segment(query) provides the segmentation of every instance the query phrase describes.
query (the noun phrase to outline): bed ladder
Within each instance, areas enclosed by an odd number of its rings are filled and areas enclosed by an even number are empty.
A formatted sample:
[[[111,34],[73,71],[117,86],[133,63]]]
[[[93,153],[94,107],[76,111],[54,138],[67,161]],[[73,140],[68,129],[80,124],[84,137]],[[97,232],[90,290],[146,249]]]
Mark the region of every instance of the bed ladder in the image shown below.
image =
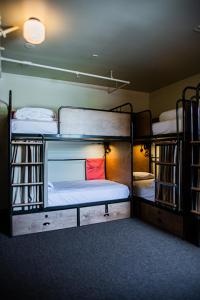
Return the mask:
[[[35,210],[41,210],[44,206],[44,182],[45,142],[43,138],[35,140],[26,138],[22,140],[18,139],[14,140],[11,140],[10,151],[10,168],[11,172],[10,181],[10,196],[11,202],[12,212],[25,212]]]
[[[172,140],[163,140],[154,142],[155,148],[155,154],[153,162],[155,166],[155,200],[158,205],[164,206],[174,210],[180,209],[180,205],[179,174],[180,174],[179,169],[179,150],[178,152],[179,146],[179,142],[176,138]],[[157,156],[163,149],[167,150],[166,146],[171,151],[174,159],[170,162],[165,152],[164,159]],[[175,174],[173,177],[173,182],[165,180],[161,175],[162,172],[166,174],[166,173]],[[159,194],[166,194],[162,190],[163,188],[169,190],[170,199],[162,199]],[[175,151],[176,146],[176,156],[174,153]],[[174,156],[175,155],[175,159]]]

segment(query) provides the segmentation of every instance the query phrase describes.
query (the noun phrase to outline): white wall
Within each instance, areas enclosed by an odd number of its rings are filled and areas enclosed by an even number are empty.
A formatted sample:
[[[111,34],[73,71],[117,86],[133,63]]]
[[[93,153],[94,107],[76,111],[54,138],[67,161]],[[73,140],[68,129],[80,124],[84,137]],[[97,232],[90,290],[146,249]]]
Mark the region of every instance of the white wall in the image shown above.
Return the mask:
[[[167,110],[174,109],[176,106],[176,101],[181,98],[181,96],[183,89],[187,86],[198,86],[196,85],[200,83],[200,74],[198,74],[180,81],[174,83],[158,90],[154,91],[150,94],[150,108],[152,112],[153,117],[158,117],[160,113]],[[188,96],[190,95],[188,92]]]
[[[9,90],[13,90],[13,107],[16,108],[29,105],[30,106],[37,106],[48,107],[57,110],[58,107],[62,105],[66,105],[97,108],[109,108],[128,101],[132,103],[135,111],[143,110],[149,107],[149,95],[148,93],[132,91],[123,89],[108,95],[105,87],[96,86],[73,83],[51,79],[47,79],[43,78],[3,73],[0,82],[0,98],[3,100],[8,101],[8,94]]]

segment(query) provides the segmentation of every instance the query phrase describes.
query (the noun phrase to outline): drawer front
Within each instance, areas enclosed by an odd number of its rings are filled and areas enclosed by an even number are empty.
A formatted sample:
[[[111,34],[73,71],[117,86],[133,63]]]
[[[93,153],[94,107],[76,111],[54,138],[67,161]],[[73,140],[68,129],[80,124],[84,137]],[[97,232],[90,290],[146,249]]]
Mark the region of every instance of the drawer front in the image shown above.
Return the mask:
[[[122,203],[118,203],[108,204],[108,210],[106,210],[106,206],[102,205],[87,207],[80,208],[80,224],[81,226],[91,224],[110,221],[120,219],[129,218],[130,216],[130,202],[120,202]]]
[[[141,208],[141,219],[150,223],[158,227],[176,235],[183,237],[183,217],[179,215],[177,215],[169,211],[157,207],[142,203]]]
[[[61,210],[48,212],[36,213],[21,215],[14,215],[12,218],[12,222],[13,236],[18,235],[32,233],[45,231],[54,230],[65,228],[76,227],[77,225],[77,213],[76,209],[70,209],[66,210]]]

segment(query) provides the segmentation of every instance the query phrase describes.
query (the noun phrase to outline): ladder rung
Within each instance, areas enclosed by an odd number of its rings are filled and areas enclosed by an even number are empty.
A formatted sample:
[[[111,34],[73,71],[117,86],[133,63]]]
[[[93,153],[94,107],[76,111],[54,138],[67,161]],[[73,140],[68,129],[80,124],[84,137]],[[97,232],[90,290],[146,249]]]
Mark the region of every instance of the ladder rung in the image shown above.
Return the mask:
[[[200,188],[198,187],[191,187],[192,192],[193,191],[200,192]]]
[[[12,187],[16,187],[27,186],[36,186],[43,185],[43,182],[37,182],[35,183],[16,183],[12,184]]]
[[[31,203],[27,203],[17,204],[13,204],[12,207],[21,207],[24,206],[22,207],[26,206],[30,206],[41,205],[44,203],[42,202],[33,202]]]
[[[25,162],[21,162],[23,163],[11,163],[12,166],[33,166],[42,165],[45,163],[41,162],[37,162],[31,163],[26,162],[28,163]]]
[[[200,211],[195,210],[191,210],[191,214],[192,213],[199,215],[200,215]]]
[[[177,207],[177,205],[173,203],[168,202],[163,200],[157,199],[155,199],[155,201],[161,203],[172,207],[175,208]]]
[[[175,183],[171,183],[157,180],[155,180],[156,183],[167,186],[171,187],[175,187],[178,185]]]
[[[22,141],[18,142],[12,141],[12,143],[10,144],[15,145],[31,145],[36,146],[41,145],[42,147],[43,143],[44,142],[24,142]]]
[[[191,164],[191,168],[192,167],[200,168],[200,164]]]
[[[160,165],[172,166],[176,166],[178,164],[174,163],[166,162],[157,161],[156,163],[155,161],[155,164]]]
[[[197,141],[192,141],[189,143],[194,144],[200,144],[200,141],[196,140]]]
[[[177,142],[175,141],[159,141],[154,143],[156,144],[154,145],[177,145]]]

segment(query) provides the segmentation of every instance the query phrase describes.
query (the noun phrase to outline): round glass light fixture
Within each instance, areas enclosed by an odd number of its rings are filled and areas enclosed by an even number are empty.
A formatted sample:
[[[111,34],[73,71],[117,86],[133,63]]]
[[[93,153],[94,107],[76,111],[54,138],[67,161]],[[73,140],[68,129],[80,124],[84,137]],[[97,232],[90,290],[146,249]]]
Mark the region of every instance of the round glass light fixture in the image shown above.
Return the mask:
[[[34,18],[31,18],[26,21],[25,22],[23,28],[23,35],[25,40],[29,43],[37,45],[37,44],[41,44],[45,39],[45,27],[43,23],[38,19]]]

